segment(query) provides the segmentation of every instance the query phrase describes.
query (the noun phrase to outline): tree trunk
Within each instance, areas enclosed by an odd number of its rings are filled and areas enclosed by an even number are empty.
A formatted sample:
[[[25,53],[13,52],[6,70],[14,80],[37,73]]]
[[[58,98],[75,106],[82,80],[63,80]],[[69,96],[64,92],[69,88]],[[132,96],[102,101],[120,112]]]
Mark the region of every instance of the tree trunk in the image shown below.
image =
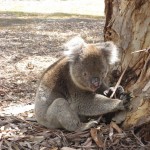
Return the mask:
[[[125,127],[130,127],[137,126],[146,122],[150,122],[150,0],[105,0],[105,7],[106,21],[104,31],[104,38],[106,42],[110,40],[117,44],[119,48],[120,52],[120,59],[119,70],[122,72],[127,67],[126,71],[121,82],[121,83],[126,90],[132,93],[133,97],[131,102],[132,106],[131,110],[127,112],[126,118],[123,125]]]

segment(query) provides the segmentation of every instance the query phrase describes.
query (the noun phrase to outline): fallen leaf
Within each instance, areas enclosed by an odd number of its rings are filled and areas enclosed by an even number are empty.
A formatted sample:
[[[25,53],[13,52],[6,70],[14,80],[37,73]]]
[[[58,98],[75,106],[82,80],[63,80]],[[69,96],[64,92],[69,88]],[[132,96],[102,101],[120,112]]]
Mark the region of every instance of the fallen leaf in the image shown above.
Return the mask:
[[[104,143],[100,138],[98,135],[98,133],[97,133],[99,130],[95,128],[91,128],[90,132],[91,134],[92,139],[94,140],[98,147],[102,147],[103,148],[104,147]]]
[[[90,137],[88,138],[87,139],[83,144],[83,146],[90,147],[92,144],[92,138]]]
[[[20,150],[18,146],[18,144],[17,146],[14,142],[13,144],[13,149],[18,150]]]
[[[118,133],[122,133],[123,132],[121,128],[114,122],[113,121],[110,123],[110,127],[114,128]]]

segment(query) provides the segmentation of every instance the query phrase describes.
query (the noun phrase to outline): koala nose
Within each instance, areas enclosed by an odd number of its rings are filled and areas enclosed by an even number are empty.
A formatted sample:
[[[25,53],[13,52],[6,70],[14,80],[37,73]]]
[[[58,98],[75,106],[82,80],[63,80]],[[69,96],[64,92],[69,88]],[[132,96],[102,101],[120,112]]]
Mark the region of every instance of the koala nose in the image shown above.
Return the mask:
[[[92,81],[91,81],[93,88],[97,89],[100,85],[100,78],[98,77],[92,77]]]

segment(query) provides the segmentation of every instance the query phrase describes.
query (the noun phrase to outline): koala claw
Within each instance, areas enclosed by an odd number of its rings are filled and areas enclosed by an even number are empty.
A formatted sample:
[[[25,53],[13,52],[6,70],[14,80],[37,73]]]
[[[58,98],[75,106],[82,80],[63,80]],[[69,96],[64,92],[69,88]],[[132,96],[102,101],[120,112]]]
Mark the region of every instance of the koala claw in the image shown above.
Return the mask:
[[[124,94],[124,88],[123,87],[119,85],[117,88],[115,94],[117,99],[118,97],[120,100],[120,96],[123,92]],[[113,92],[115,89],[115,87],[110,87],[110,88],[104,91],[104,95],[108,97],[110,97]]]

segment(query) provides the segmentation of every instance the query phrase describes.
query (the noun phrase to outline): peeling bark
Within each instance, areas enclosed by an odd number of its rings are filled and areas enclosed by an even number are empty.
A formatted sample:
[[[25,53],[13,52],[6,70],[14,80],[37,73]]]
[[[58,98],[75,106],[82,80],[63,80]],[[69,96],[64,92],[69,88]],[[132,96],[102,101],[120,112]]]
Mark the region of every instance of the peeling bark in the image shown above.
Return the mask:
[[[150,63],[150,0],[121,0],[123,1],[115,0],[105,0],[105,5],[106,21],[104,31],[104,38],[106,42],[110,40],[117,44],[120,50],[120,56],[121,60],[119,66],[121,72],[128,66],[127,70],[122,81],[122,85],[123,84],[126,90],[130,91],[133,95],[132,106],[133,107],[131,111],[127,112],[127,115],[123,125],[125,127],[129,127],[136,126],[146,121],[150,121]]]

